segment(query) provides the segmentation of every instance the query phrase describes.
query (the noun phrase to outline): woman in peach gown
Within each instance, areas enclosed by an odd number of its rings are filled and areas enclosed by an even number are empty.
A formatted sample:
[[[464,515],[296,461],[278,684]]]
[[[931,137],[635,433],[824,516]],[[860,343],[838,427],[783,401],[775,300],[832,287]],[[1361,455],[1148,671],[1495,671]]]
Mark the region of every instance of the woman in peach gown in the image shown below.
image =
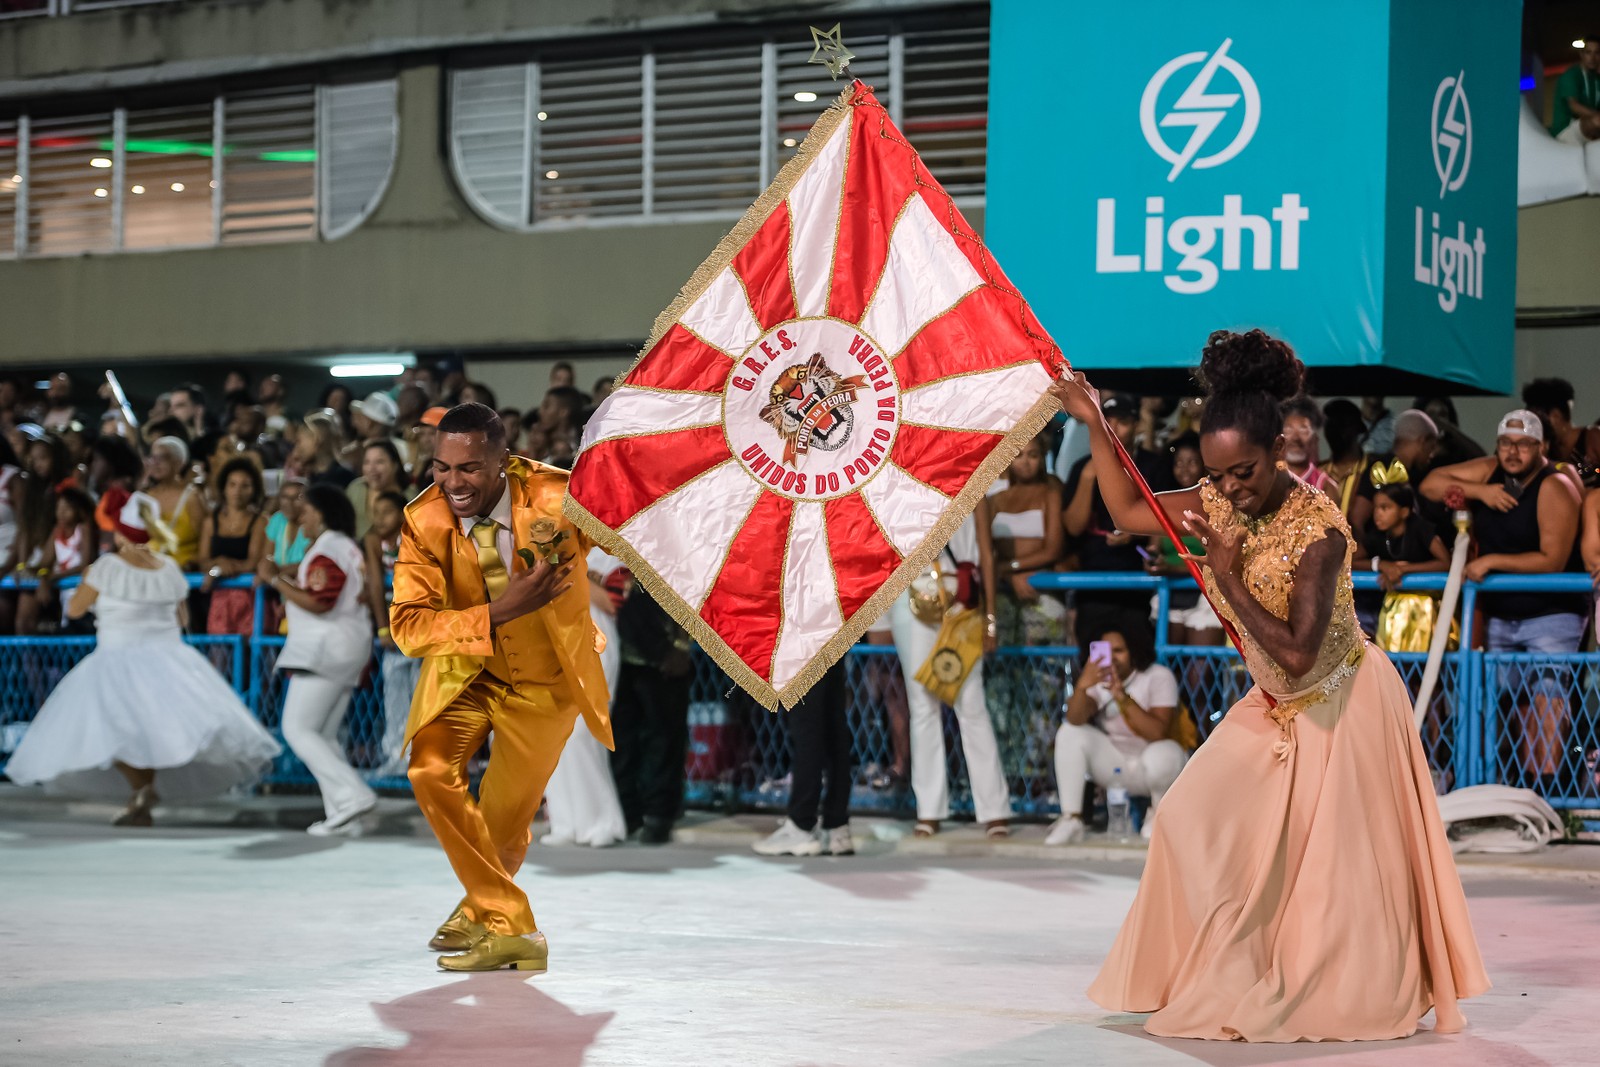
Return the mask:
[[[1210,393],[1200,428],[1206,478],[1194,489],[1160,495],[1166,514],[1202,539],[1207,593],[1240,634],[1255,687],[1234,706],[1190,761],[1162,803],[1136,901],[1088,995],[1109,1010],[1150,1013],[1144,1029],[1157,1036],[1257,1041],[1390,1039],[1411,1035],[1431,1008],[1440,1033],[1465,1025],[1456,1001],[1489,988],[1434,796],[1407,689],[1387,657],[1367,644],[1354,614],[1350,573],[1353,539],[1336,503],[1286,470],[1279,402],[1300,393],[1305,369],[1286,344],[1254,330],[1213,333],[1202,357],[1201,376]],[[1117,460],[1093,387],[1075,373],[1054,386],[1067,412],[1089,426],[1100,487],[1119,527],[1140,536],[1161,533],[1158,522]]]

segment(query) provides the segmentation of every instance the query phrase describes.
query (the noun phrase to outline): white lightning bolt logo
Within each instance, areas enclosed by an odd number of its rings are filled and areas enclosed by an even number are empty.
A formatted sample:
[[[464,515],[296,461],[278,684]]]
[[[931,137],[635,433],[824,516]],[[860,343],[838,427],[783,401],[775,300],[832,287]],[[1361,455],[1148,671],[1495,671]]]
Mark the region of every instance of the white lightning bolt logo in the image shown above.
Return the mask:
[[[1432,117],[1433,141],[1433,156],[1437,172],[1441,182],[1440,195],[1441,199],[1449,192],[1459,189],[1465,181],[1470,167],[1472,142],[1470,106],[1464,90],[1464,70],[1453,77],[1447,77],[1439,85],[1434,98]],[[1441,119],[1440,106],[1448,89],[1449,95]]]
[[[1225,39],[1187,86],[1173,106],[1173,110],[1160,120],[1161,127],[1193,127],[1192,133],[1181,151],[1169,177],[1169,181],[1175,179],[1194,157],[1239,98],[1239,93],[1212,94],[1207,92],[1212,79],[1232,40]]]
[[[1141,127],[1148,143],[1159,156],[1173,165],[1167,180],[1174,181],[1186,168],[1203,169],[1216,166],[1234,157],[1248,144],[1259,122],[1260,99],[1256,86],[1248,71],[1228,54],[1232,39],[1225,39],[1213,53],[1197,52],[1182,55],[1165,64],[1147,83],[1140,104]],[[1197,63],[1201,66],[1165,115],[1156,120],[1155,107],[1162,88],[1177,71]],[[1214,132],[1242,98],[1245,113],[1238,132],[1227,146],[1207,156],[1200,155]],[[1238,84],[1239,92],[1211,92],[1211,84],[1219,69],[1227,71]],[[1174,150],[1161,134],[1162,129],[1188,127],[1192,130],[1181,150]]]

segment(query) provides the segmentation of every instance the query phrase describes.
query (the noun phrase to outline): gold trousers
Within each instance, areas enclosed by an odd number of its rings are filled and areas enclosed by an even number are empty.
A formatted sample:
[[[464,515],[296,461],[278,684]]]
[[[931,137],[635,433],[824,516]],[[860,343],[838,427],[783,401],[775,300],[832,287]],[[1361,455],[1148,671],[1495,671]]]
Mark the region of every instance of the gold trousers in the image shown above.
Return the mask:
[[[523,934],[538,929],[526,895],[513,881],[531,842],[531,826],[547,784],[580,712],[565,683],[516,689],[482,673],[413,739],[408,774],[419,806],[436,835],[465,891],[463,915],[498,934]],[[493,742],[489,763],[475,802],[468,788],[468,763],[492,730]]]

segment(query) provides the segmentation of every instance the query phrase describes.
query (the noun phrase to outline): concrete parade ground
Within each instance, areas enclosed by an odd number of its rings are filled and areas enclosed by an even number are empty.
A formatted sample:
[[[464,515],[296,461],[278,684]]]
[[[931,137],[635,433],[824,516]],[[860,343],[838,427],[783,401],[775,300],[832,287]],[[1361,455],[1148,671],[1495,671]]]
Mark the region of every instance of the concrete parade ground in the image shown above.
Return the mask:
[[[459,895],[445,858],[408,802],[387,801],[380,833],[358,840],[314,839],[292,828],[313,816],[304,799],[158,814],[154,830],[112,830],[102,809],[46,802],[9,786],[0,792],[0,1065],[503,1065],[982,1065],[1204,1065],[1246,1067],[1305,1062],[1324,1067],[1533,1067],[1593,1063],[1600,1027],[1600,847],[1566,846],[1532,857],[1462,859],[1473,918],[1495,989],[1466,1004],[1466,1032],[1381,1043],[1269,1046],[1150,1039],[1136,1017],[1105,1013],[1083,995],[1134,895],[1140,854],[1110,845],[1046,851],[1040,827],[1022,827],[1013,842],[991,846],[970,826],[914,843],[901,822],[856,820],[860,856],[795,860],[763,860],[747,848],[771,819],[691,817],[674,845],[593,850],[534,845],[521,877],[552,947],[549,974],[442,975],[425,943]]]

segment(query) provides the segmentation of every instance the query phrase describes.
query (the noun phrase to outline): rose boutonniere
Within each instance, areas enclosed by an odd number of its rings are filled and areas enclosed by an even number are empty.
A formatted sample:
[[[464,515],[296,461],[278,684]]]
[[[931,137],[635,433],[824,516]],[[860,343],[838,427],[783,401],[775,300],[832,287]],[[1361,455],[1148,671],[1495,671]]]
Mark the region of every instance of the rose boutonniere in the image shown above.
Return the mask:
[[[528,567],[532,568],[539,559],[553,567],[561,562],[559,551],[560,545],[567,539],[568,534],[559,528],[555,519],[543,518],[534,522],[530,529],[530,547],[519,548],[516,552]]]

